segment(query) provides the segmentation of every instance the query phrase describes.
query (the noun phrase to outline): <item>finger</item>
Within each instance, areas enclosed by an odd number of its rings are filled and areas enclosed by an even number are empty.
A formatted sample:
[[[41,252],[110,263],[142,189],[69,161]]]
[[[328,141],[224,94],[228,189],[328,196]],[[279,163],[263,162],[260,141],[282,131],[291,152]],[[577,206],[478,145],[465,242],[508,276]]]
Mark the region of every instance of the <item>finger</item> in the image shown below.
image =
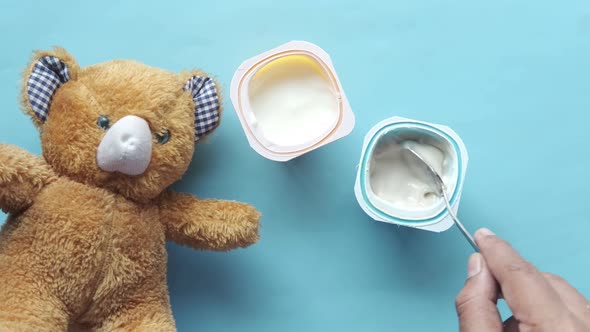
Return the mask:
[[[485,263],[483,256],[479,253],[475,253],[469,258],[468,269],[468,278],[464,287],[458,295],[455,302],[461,332],[497,332],[502,331],[502,325],[501,318],[497,309],[496,304],[498,292],[498,288],[495,281]]]
[[[579,319],[587,325],[590,326],[590,302],[580,293],[564,279],[556,275],[548,273],[543,273],[543,276],[556,291],[569,310]]]
[[[487,229],[480,229],[475,235],[476,240],[492,274],[499,284],[505,300],[518,321],[527,325],[548,321],[554,321],[569,314],[567,309],[556,292],[537,269],[530,263],[525,260],[506,242]]]
[[[518,321],[512,316],[510,318],[505,321],[503,325],[504,325],[503,332],[520,332],[519,325]]]

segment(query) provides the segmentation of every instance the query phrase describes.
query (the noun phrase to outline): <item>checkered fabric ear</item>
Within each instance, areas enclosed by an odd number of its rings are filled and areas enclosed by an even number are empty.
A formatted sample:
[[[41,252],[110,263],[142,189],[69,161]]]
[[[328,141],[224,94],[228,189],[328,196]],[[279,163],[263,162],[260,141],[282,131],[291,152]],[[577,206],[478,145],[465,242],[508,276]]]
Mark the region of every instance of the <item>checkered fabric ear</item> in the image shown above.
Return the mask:
[[[188,81],[183,90],[189,90],[195,103],[195,121],[194,125],[195,129],[195,141],[211,132],[218,126],[220,119],[220,112],[219,114],[220,105],[219,98],[216,89],[215,83],[211,78],[207,77],[193,76]]]
[[[28,99],[33,111],[42,122],[46,120],[53,97],[58,88],[70,79],[70,74],[67,65],[57,58],[53,56],[44,56],[36,62],[30,75],[28,80],[27,87]]]

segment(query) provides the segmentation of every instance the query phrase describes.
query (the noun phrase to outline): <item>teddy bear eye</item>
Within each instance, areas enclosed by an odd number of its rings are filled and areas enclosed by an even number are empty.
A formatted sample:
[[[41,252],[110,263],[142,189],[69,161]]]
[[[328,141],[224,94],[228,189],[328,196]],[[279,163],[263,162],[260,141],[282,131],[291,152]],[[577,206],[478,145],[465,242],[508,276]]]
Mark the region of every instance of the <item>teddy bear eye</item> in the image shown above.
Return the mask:
[[[104,115],[100,115],[97,121],[97,124],[99,128],[104,129],[109,129],[110,125],[110,122],[108,117]]]
[[[167,129],[163,128],[159,133],[155,134],[156,141],[160,144],[164,144],[168,142],[170,138],[170,133]]]

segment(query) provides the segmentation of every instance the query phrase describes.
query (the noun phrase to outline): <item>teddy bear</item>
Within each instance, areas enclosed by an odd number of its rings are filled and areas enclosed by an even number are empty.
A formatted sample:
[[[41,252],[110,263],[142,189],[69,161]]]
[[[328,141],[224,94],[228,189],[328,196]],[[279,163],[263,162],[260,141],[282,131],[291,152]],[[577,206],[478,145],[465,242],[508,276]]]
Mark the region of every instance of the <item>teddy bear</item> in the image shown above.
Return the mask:
[[[36,51],[23,75],[21,104],[40,132],[42,157],[33,155],[15,146],[0,143],[0,208],[9,215],[0,233],[0,331],[176,331],[166,283],[166,239],[195,249],[223,251],[246,247],[258,241],[260,213],[253,207],[241,202],[203,199],[166,189],[186,172],[197,143],[201,142],[219,125],[222,109],[219,83],[200,70],[174,73],[130,60],[116,60],[81,68],[72,55],[60,47],[47,51]]]

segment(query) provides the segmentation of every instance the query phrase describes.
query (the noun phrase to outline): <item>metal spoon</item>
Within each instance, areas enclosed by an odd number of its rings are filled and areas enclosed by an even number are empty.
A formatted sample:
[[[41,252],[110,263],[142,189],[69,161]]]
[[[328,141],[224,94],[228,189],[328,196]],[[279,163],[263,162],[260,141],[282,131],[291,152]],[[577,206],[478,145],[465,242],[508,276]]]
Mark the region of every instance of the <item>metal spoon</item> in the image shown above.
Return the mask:
[[[433,167],[426,162],[418,153],[407,146],[404,146],[403,152],[405,152],[405,155],[416,161],[418,165],[422,165],[421,169],[422,168],[424,172],[429,174],[433,179],[436,186],[437,194],[442,197],[446,205],[447,211],[454,221],[456,225],[467,240],[476,252],[479,252],[479,248],[471,235],[465,228],[456,215],[452,209],[446,192],[446,187],[440,175],[435,171]]]

